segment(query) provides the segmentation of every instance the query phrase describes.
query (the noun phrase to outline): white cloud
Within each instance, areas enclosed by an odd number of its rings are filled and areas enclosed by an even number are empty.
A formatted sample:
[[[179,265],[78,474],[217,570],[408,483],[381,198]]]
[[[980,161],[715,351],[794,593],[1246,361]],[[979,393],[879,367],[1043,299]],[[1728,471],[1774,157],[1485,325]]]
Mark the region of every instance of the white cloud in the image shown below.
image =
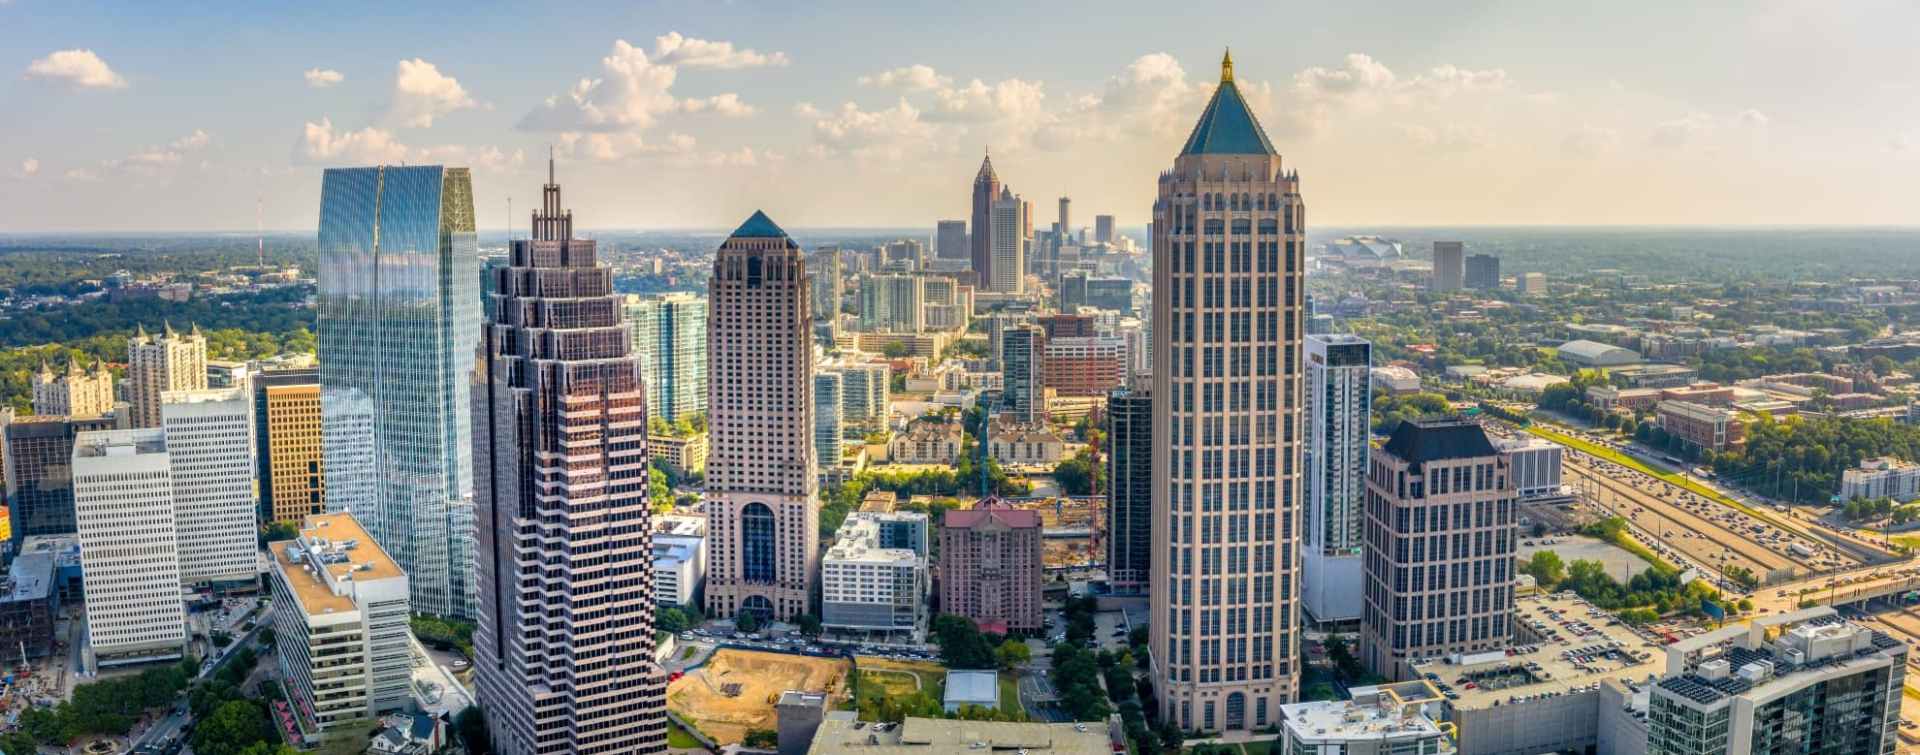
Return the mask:
[[[404,125],[412,127],[430,127],[435,118],[457,110],[474,108],[477,104],[455,78],[442,74],[434,64],[419,58],[398,61],[392,104],[393,115]]]
[[[1563,140],[1562,147],[1563,152],[1574,157],[1589,158],[1613,152],[1618,149],[1621,143],[1621,137],[1618,131],[1613,129],[1589,125],[1585,125],[1569,135]]]
[[[1889,139],[1888,149],[1897,154],[1905,154],[1914,151],[1920,143],[1915,137],[1904,133],[1897,133]]]
[[[1397,77],[1388,67],[1361,53],[1351,53],[1345,57],[1342,65],[1337,68],[1313,66],[1296,73],[1294,79],[1295,89],[1308,94],[1333,97],[1354,96],[1391,89],[1397,83]]]
[[[1763,113],[1754,109],[1748,109],[1743,111],[1736,116],[1736,122],[1743,126],[1754,128],[1764,127],[1770,124],[1770,119]]]
[[[679,109],[689,113],[710,112],[729,117],[741,117],[750,116],[755,112],[755,108],[741,101],[736,93],[727,93],[703,99],[696,98],[680,100]]]
[[[30,157],[23,160],[20,166],[19,177],[34,177],[39,173],[40,167],[40,162],[35,158]]]
[[[169,144],[170,148],[174,150],[191,150],[203,148],[210,143],[211,137],[207,132],[201,129],[195,129],[192,133]]]
[[[1404,137],[1416,145],[1434,152],[1464,152],[1489,147],[1495,142],[1486,129],[1472,125],[1449,124],[1436,127],[1417,124],[1402,124],[1399,128]]]
[[[1717,117],[1706,113],[1694,112],[1683,117],[1656,124],[1648,141],[1655,147],[1674,149],[1690,146],[1716,146],[1717,138],[1726,132],[1743,133],[1752,139],[1760,139],[1771,120],[1762,112],[1749,108],[1731,117]]]
[[[814,152],[819,155],[836,155],[847,154],[866,159],[874,158],[896,160],[921,153],[933,146],[936,128],[921,119],[919,110],[902,98],[892,107],[873,111],[864,110],[854,103],[846,103],[836,111],[823,111],[805,102],[795,108],[796,116],[812,121],[815,140]]]
[[[147,146],[121,158],[100,161],[97,168],[75,170],[93,178],[112,172],[124,171],[152,175],[162,169],[182,164],[188,155],[204,150],[211,142],[212,136],[203,129],[196,129],[189,134],[173,140],[165,145]],[[75,171],[69,171],[69,178],[76,178]]]
[[[735,51],[730,44],[691,39],[673,33],[659,39],[659,48],[652,56],[624,40],[616,40],[610,54],[602,58],[600,78],[581,78],[564,94],[552,96],[522,118],[517,126],[523,130],[598,133],[642,132],[654,126],[662,116],[677,113],[710,113],[731,117],[747,117],[757,111],[733,92],[706,97],[678,98],[671,91],[677,78],[678,65],[719,68],[751,67],[740,60],[761,54],[750,50]],[[608,140],[585,140],[597,154],[624,155],[635,152],[644,140]],[[753,65],[776,65],[767,61]]]
[[[615,162],[655,156],[691,154],[697,142],[694,137],[681,133],[669,133],[663,141],[657,143],[649,141],[637,133],[615,132],[561,132],[557,138],[559,151],[575,158],[605,162]]]
[[[336,70],[315,67],[304,72],[304,79],[311,88],[327,88],[341,83],[344,79],[344,75]]]
[[[736,49],[731,42],[705,40],[687,37],[675,31],[655,38],[653,58],[656,64],[694,68],[733,69],[788,66],[790,62],[785,53],[777,52],[765,54],[749,49]]]
[[[295,146],[295,161],[310,164],[334,164],[338,163],[377,164],[398,163],[406,158],[408,149],[396,140],[391,132],[370,126],[357,131],[337,131],[328,117],[318,123],[306,122],[302,136]]]
[[[896,87],[909,92],[932,91],[948,87],[953,83],[951,77],[941,75],[932,67],[922,64],[915,64],[859,77],[858,82],[861,86],[882,87]]]
[[[31,62],[25,75],[30,78],[41,78],[63,81],[77,88],[116,89],[128,87],[126,80],[90,49],[70,49],[55,52]]]

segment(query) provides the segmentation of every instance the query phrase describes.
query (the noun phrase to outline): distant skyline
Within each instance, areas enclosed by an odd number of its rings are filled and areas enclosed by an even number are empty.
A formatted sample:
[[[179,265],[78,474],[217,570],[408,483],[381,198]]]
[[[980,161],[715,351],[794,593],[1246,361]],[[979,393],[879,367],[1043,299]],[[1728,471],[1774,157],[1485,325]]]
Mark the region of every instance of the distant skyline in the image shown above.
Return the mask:
[[[1920,6],[1895,1],[1822,3],[1782,0],[1685,8],[1635,1],[1578,9],[1517,3],[1367,3],[1296,7],[1201,0],[1184,4],[987,2],[917,8],[845,3],[589,3],[569,8],[566,24],[537,24],[509,5],[458,4],[232,7],[6,0],[0,6],[0,91],[10,113],[0,132],[0,232],[251,230],[258,197],[268,230],[305,232],[317,227],[321,168],[403,161],[472,167],[479,227],[495,232],[530,215],[548,144],[587,203],[575,208],[603,229],[728,229],[759,208],[793,228],[925,227],[969,215],[969,185],[987,148],[1001,179],[1041,207],[1071,195],[1077,220],[1112,213],[1124,228],[1146,223],[1155,176],[1173,156],[1217,78],[1221,49],[1233,47],[1239,83],[1288,166],[1301,172],[1309,225],[1914,224],[1920,199],[1920,56],[1910,45]]]

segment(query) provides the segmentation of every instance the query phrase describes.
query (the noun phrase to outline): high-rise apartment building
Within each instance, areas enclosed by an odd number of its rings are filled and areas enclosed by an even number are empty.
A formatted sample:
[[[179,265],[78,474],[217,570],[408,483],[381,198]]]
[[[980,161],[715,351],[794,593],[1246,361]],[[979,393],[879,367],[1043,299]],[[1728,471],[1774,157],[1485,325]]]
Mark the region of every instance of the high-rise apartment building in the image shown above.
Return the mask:
[[[474,639],[479,694],[496,752],[506,755],[549,753],[658,753],[666,750],[666,675],[655,661],[647,412],[640,362],[609,269],[598,262],[596,242],[577,238],[550,164],[540,208],[533,213],[530,238],[510,241],[508,264],[494,270],[492,318],[482,332],[481,359],[472,372],[476,572],[480,611]]]
[[[117,419],[108,417],[77,418],[33,416],[6,422],[0,429],[4,437],[4,476],[12,539],[50,535],[70,535],[76,532],[75,505],[72,471],[72,459],[76,437],[81,433],[114,429]]]
[[[1139,389],[1122,388],[1112,392],[1107,399],[1108,439],[1106,444],[1108,469],[1107,568],[1110,584],[1115,593],[1144,594],[1150,587],[1152,552],[1152,460],[1153,456],[1152,399],[1149,391],[1143,386]]]
[[[50,416],[98,417],[114,410],[113,377],[98,359],[91,370],[83,370],[76,360],[70,358],[64,374],[55,374],[49,365],[43,362],[39,370],[30,376],[33,412],[37,415]]]
[[[839,321],[843,291],[841,250],[835,245],[825,245],[806,255],[809,277],[811,323],[817,337],[825,348],[832,348],[839,331]]]
[[[1230,57],[1223,62],[1221,81],[1170,171],[1160,174],[1153,218],[1153,426],[1167,431],[1155,441],[1151,648],[1162,719],[1184,730],[1245,731],[1277,725],[1280,707],[1298,696],[1300,438],[1299,411],[1304,212],[1297,173],[1287,171],[1234,82]]]
[[[1500,257],[1487,254],[1475,254],[1465,257],[1464,264],[1463,283],[1466,288],[1484,290],[1499,289],[1501,280]]]
[[[634,352],[640,360],[650,415],[673,422],[706,412],[708,378],[706,344],[708,316],[706,298],[683,292],[650,297],[628,296],[625,303],[627,320],[631,324]]]
[[[1005,411],[1022,423],[1038,423],[1044,421],[1047,411],[1045,391],[1044,362],[1046,338],[1044,330],[1035,325],[1020,325],[1005,329],[1001,334],[1002,400]]]
[[[817,467],[823,471],[839,464],[845,431],[844,412],[844,377],[840,371],[824,370],[813,374],[814,390],[814,441]]]
[[[887,243],[883,248],[882,261],[883,266],[897,269],[916,270],[922,266],[925,254],[924,245],[921,241],[910,239],[902,239]]]
[[[1395,680],[1414,678],[1414,662],[1455,654],[1470,654],[1505,648],[1511,636],[1516,568],[1517,498],[1506,457],[1495,448],[1478,425],[1455,419],[1404,421],[1381,448],[1371,454],[1366,485],[1365,562],[1366,574],[1360,658],[1375,672]]]
[[[888,418],[891,386],[889,365],[884,362],[845,362],[837,361],[820,366],[819,372],[835,372],[841,376],[841,420],[843,427],[863,433],[876,432],[886,427]]]
[[[1095,221],[1094,242],[1101,244],[1110,244],[1115,242],[1115,230],[1114,215],[1095,215]]]
[[[710,283],[711,450],[705,480],[711,557],[706,598],[708,616],[726,618],[750,611],[763,619],[786,619],[811,610],[811,588],[819,572],[819,513],[814,438],[813,355],[808,336],[808,275],[798,245],[766,215],[757,211],[718,248]]]
[[[945,511],[940,535],[940,603],[942,612],[964,616],[988,632],[1039,631],[1042,623],[1043,540],[1039,512],[1020,509],[994,498],[986,498],[970,509]]]
[[[993,244],[994,234],[993,205],[1001,194],[1003,187],[991,164],[990,155],[985,155],[972,185],[971,203],[970,254],[971,268],[976,274],[983,289],[992,290],[993,272]]]
[[[990,291],[1004,293],[1024,293],[1026,265],[1031,235],[1022,230],[1030,227],[1029,203],[1003,186],[991,205],[990,273],[981,275],[982,284]]]
[[[942,220],[937,222],[936,230],[935,257],[942,260],[953,259],[966,259],[969,255],[967,244],[968,240],[966,220]]]
[[[299,526],[308,516],[325,512],[324,420],[317,368],[260,372],[253,377],[256,462],[262,516],[267,520]]]
[[[350,513],[307,516],[295,540],[270,543],[270,573],[273,585],[275,654],[297,725],[306,744],[317,744],[327,733],[406,707],[411,701],[411,660],[407,577]]]
[[[1439,292],[1453,291],[1462,288],[1464,280],[1463,242],[1453,241],[1434,241],[1433,246],[1433,266],[1428,290]]]
[[[243,381],[236,387],[162,393],[162,421],[170,463],[178,543],[179,579],[188,585],[249,586],[257,584],[257,517],[253,401],[252,387]]]
[[[919,275],[903,273],[861,275],[860,284],[860,326],[862,331],[916,333],[925,330],[926,278]]]
[[[82,432],[73,442],[72,461],[77,532],[85,581],[87,642],[97,667],[181,658],[186,641],[173,496],[174,490],[166,433],[158,428]]]
[[[1312,335],[1305,340],[1305,374],[1303,400],[1304,433],[1303,462],[1305,501],[1302,552],[1304,610],[1316,621],[1324,623],[1357,622],[1363,610],[1365,495],[1371,421],[1370,342],[1353,335]]]
[[[421,165],[327,169],[323,178],[318,239],[318,351],[323,410],[330,437],[335,424],[356,425],[370,419],[371,438],[327,438],[325,469],[329,500],[352,512],[409,576],[413,610],[427,614],[466,617],[473,615],[471,565],[453,557],[470,533],[453,525],[472,516],[454,509],[473,505],[469,385],[481,321],[479,266],[470,175],[467,169]],[[370,474],[372,479],[345,479],[354,474]],[[371,458],[346,457],[367,451]]]
[[[926,617],[928,575],[927,518],[924,512],[853,512],[836,532],[837,539],[821,561],[821,621],[823,626],[844,631],[895,633],[914,633]],[[888,537],[897,532],[918,532],[917,540],[911,537]]]
[[[159,427],[161,420],[161,393],[169,391],[196,390],[208,388],[208,380],[206,339],[195,324],[185,336],[176,332],[168,322],[159,337],[149,336],[142,326],[128,342],[127,390],[133,427]]]

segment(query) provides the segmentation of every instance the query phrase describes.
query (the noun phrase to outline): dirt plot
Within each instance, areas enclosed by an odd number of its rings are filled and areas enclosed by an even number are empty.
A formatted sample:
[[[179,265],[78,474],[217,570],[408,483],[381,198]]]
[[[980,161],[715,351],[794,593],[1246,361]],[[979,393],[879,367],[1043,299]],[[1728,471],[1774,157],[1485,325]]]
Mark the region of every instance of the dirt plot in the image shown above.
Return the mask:
[[[846,660],[727,649],[718,650],[702,667],[669,684],[668,708],[722,745],[741,743],[750,729],[776,729],[775,703],[785,690],[828,691],[832,707],[845,697],[845,678],[850,666]]]

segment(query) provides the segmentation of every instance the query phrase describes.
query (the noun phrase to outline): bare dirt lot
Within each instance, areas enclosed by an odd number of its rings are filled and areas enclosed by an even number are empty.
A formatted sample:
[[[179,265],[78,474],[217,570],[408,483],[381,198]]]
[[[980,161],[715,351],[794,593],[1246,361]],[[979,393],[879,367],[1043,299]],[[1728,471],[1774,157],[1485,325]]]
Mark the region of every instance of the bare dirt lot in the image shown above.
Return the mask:
[[[835,706],[845,695],[845,677],[851,665],[844,660],[728,649],[718,650],[706,664],[668,685],[669,709],[723,745],[743,742],[748,730],[776,728],[775,702],[784,690],[828,691]]]

